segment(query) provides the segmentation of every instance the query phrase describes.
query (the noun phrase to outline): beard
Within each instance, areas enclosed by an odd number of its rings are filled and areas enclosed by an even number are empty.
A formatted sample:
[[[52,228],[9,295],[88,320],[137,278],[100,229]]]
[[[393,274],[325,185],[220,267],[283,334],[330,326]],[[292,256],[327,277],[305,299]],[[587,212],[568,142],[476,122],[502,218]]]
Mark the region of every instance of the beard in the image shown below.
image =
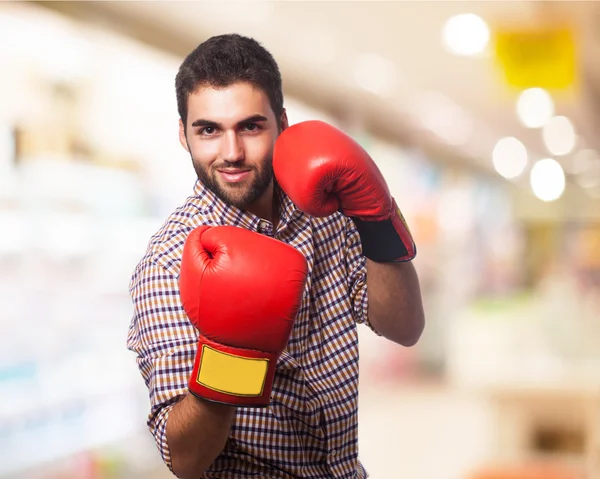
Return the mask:
[[[198,179],[211,191],[224,202],[240,209],[244,209],[248,206],[256,202],[265,192],[269,186],[273,178],[272,157],[269,157],[261,168],[252,168],[250,171],[251,178],[249,182],[245,181],[238,183],[223,183],[219,181],[219,174],[216,169],[221,168],[247,170],[248,166],[238,165],[228,162],[207,168],[197,163],[192,160]]]

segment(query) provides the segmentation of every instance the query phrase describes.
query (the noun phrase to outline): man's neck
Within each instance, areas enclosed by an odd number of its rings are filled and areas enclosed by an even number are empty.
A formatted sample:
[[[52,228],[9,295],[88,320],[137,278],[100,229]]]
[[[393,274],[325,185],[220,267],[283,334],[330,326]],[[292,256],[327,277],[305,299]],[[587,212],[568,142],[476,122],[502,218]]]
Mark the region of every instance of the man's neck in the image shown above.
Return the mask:
[[[248,207],[247,211],[261,218],[271,222],[274,226],[277,224],[279,217],[279,204],[275,197],[273,182],[270,185],[261,197],[253,204]]]

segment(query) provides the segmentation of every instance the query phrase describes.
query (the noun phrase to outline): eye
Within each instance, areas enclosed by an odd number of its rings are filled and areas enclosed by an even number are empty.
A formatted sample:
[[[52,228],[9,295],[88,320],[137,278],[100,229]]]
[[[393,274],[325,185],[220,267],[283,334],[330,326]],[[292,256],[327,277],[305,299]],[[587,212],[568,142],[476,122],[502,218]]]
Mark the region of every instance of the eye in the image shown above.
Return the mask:
[[[245,130],[248,131],[255,131],[259,129],[259,126],[255,123],[249,123],[245,124]]]
[[[199,130],[199,134],[204,135],[208,135],[208,136],[212,135],[216,133],[216,128],[212,126],[206,126]]]

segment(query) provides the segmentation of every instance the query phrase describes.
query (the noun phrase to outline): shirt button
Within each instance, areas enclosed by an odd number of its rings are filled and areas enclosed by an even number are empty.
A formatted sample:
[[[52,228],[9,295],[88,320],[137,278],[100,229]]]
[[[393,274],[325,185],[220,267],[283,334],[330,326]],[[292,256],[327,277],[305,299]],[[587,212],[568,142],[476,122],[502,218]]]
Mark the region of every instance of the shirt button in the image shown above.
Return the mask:
[[[262,219],[259,223],[258,228],[259,232],[264,233],[262,234],[272,235],[272,228],[270,223]]]

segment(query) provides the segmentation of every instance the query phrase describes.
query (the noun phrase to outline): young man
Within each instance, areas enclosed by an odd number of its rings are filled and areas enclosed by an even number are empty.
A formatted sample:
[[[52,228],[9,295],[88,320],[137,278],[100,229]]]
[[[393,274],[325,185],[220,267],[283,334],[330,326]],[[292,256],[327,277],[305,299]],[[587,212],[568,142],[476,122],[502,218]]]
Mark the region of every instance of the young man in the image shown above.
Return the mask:
[[[342,132],[322,122],[308,122],[288,127],[278,66],[271,55],[255,40],[237,35],[222,35],[204,41],[183,61],[176,79],[181,144],[190,154],[198,178],[193,195],[168,218],[161,230],[152,237],[147,252],[133,274],[130,290],[135,307],[128,337],[128,347],[137,353],[138,366],[149,390],[151,406],[148,423],[167,467],[179,478],[363,478],[368,476],[358,459],[357,436],[358,365],[357,323],[365,323],[378,334],[406,347],[417,342],[425,323],[417,275],[410,260],[416,255],[415,245],[377,167],[364,151]]]

